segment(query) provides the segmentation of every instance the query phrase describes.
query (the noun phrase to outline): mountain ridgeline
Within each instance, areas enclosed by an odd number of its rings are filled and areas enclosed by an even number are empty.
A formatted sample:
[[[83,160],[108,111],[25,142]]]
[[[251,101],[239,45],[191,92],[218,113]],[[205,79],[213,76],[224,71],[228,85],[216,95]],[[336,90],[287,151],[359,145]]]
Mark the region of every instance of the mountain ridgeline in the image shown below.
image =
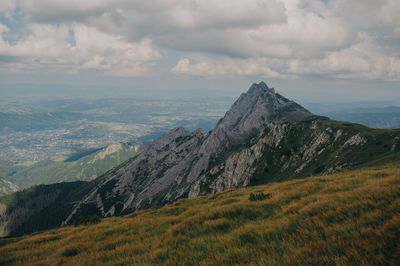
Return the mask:
[[[400,152],[400,130],[382,130],[372,129],[355,124],[334,121],[313,114],[296,103],[285,98],[262,82],[251,86],[247,93],[242,94],[212,131],[206,134],[200,129],[190,132],[182,128],[176,128],[152,142],[143,145],[134,157],[103,175],[92,181],[38,186],[0,198],[0,220],[3,235],[18,235],[59,226],[68,225],[85,216],[96,215],[101,217],[118,216],[149,207],[169,204],[181,198],[194,197],[236,188],[308,176],[333,173],[369,164],[379,163],[379,160]]]

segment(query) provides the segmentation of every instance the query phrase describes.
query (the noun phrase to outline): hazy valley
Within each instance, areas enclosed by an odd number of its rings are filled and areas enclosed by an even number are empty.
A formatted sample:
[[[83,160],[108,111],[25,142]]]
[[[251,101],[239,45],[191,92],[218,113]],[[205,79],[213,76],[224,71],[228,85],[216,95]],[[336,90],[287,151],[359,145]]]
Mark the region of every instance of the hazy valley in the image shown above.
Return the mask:
[[[41,98],[33,100],[22,98],[0,99],[0,195],[33,185],[80,179],[79,177],[72,178],[78,171],[86,171],[75,165],[75,170],[70,172],[64,166],[76,163],[63,163],[63,161],[71,162],[96,152],[110,145],[117,143],[134,147],[154,139],[176,126],[184,126],[192,130],[201,127],[207,130],[212,128],[231,102],[225,98],[198,99],[160,99],[156,100],[142,99],[71,99],[60,97],[52,99],[45,99]],[[135,153],[128,152],[120,160],[107,162],[108,167],[101,167],[89,174],[92,178],[97,176],[126,159]],[[57,168],[66,175],[57,174]]]

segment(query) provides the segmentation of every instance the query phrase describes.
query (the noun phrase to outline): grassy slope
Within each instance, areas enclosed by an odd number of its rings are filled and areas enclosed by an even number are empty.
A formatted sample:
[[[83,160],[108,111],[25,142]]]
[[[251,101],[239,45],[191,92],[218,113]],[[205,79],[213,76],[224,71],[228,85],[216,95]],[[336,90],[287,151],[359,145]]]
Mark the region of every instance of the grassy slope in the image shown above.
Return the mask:
[[[103,219],[100,224],[75,227],[71,226],[22,237],[0,239],[0,265],[34,263],[82,265],[135,263],[144,264],[225,264],[257,262],[264,265],[283,264],[361,265],[390,264],[394,265],[400,263],[400,162],[396,159],[388,164],[331,175],[293,180],[284,182],[251,187],[193,199],[184,199],[168,206],[140,211],[123,217]],[[250,192],[263,192],[272,195],[269,199],[258,201],[248,201]]]
[[[83,157],[78,160],[74,161],[55,162],[51,161],[42,162],[23,170],[12,176],[12,182],[22,188],[26,188],[38,184],[48,184],[60,182],[68,182],[81,180],[82,181],[88,181],[97,177],[130,158],[133,157],[136,152],[135,147],[122,144],[121,149],[115,152],[102,156],[98,156],[104,153],[105,149]]]

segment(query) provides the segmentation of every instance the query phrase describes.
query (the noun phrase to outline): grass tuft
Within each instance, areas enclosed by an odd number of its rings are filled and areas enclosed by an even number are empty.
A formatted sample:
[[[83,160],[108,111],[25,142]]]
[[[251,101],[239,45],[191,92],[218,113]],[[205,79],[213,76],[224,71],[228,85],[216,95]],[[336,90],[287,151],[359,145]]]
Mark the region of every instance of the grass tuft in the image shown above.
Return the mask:
[[[250,201],[259,201],[271,198],[271,195],[267,193],[267,194],[262,193],[264,192],[259,192],[257,193],[250,193],[249,198]]]

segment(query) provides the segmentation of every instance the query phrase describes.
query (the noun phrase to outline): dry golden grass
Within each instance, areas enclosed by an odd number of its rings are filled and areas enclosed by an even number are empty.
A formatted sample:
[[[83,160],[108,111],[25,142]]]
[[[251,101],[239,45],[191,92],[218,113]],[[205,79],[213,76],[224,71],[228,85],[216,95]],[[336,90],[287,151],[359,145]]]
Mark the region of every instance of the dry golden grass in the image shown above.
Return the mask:
[[[400,260],[400,166],[394,164],[333,175],[301,179],[225,192],[215,195],[193,199],[185,199],[168,206],[140,211],[123,217],[103,219],[99,224],[75,227],[66,227],[17,238],[0,239],[0,264],[31,265],[88,265],[111,264],[115,265],[134,264],[161,264],[210,265],[233,264],[266,265],[398,265]],[[271,198],[257,201],[249,201],[249,194],[259,192],[271,194]]]

